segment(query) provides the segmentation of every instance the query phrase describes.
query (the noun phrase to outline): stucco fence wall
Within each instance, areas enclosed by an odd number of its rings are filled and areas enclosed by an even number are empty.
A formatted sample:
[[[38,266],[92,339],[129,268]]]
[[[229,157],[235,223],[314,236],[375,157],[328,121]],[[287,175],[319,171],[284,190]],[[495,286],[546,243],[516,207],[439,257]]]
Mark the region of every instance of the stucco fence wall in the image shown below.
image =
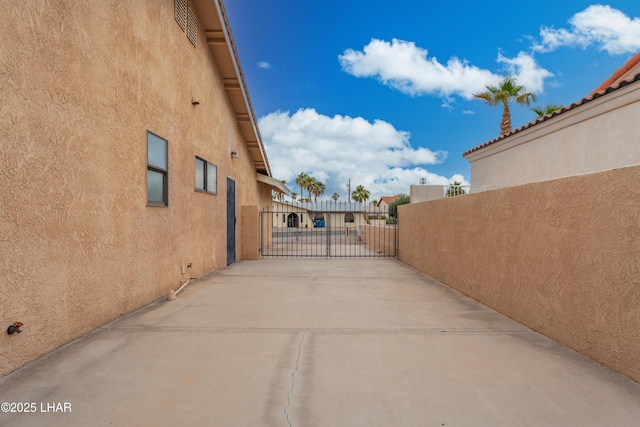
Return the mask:
[[[409,205],[399,206],[399,256],[400,260],[537,331],[546,335],[640,382],[640,185],[640,166],[620,169]]]
[[[359,227],[362,237],[364,243],[376,250],[387,255],[396,255],[396,244],[395,244],[397,236],[395,226],[377,225],[361,225]]]

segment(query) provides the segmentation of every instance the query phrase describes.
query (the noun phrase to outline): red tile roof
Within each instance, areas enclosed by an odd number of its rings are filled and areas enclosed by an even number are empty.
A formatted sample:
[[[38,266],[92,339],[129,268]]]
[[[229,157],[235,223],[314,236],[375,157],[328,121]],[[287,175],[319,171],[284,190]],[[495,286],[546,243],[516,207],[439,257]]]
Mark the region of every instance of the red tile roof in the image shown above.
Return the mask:
[[[563,113],[571,110],[614,91],[636,82],[640,80],[640,52],[629,60],[609,78],[587,97],[555,111],[545,116],[540,117],[533,121],[516,129],[505,135],[502,135],[481,145],[471,149],[463,153],[464,156],[493,144],[510,136]]]
[[[640,52],[639,52],[625,63],[625,65],[619,69],[608,79],[600,85],[597,89],[592,92],[592,95],[597,92],[604,90],[612,86],[616,83],[619,83],[621,79],[630,71],[637,67],[640,63]]]
[[[382,201],[384,201],[388,204],[390,204],[398,198],[398,196],[382,196],[378,202],[376,206],[379,206]]]

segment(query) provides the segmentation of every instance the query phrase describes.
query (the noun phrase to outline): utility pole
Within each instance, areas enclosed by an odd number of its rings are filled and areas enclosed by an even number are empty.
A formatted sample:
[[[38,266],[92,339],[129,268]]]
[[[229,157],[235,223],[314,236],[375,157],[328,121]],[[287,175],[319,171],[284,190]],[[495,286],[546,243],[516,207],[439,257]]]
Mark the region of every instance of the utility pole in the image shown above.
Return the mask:
[[[347,199],[349,202],[350,204],[351,200],[351,193],[350,186],[351,178],[349,178],[348,181],[348,187],[347,185],[348,190]]]

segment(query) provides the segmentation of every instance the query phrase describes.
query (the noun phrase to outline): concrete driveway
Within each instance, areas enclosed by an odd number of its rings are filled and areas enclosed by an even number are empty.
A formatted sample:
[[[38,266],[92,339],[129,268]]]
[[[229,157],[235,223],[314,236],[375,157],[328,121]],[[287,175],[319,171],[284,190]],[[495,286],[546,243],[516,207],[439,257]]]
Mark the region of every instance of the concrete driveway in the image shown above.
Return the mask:
[[[431,278],[395,260],[337,260],[265,259],[241,262],[189,285],[174,301],[160,301],[103,328],[0,380],[0,401],[36,407],[33,413],[0,413],[0,426],[503,426],[640,426],[640,385],[462,295]]]

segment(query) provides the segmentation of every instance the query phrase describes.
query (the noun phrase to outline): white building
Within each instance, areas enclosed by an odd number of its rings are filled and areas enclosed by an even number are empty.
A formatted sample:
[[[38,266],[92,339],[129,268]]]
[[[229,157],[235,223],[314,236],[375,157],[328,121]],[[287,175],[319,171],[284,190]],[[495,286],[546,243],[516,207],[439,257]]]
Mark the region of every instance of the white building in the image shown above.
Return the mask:
[[[506,135],[485,143],[464,153],[471,166],[471,186],[505,187],[589,173],[640,164],[640,145],[637,140],[640,130],[640,53],[632,58],[588,97],[519,128]]]

